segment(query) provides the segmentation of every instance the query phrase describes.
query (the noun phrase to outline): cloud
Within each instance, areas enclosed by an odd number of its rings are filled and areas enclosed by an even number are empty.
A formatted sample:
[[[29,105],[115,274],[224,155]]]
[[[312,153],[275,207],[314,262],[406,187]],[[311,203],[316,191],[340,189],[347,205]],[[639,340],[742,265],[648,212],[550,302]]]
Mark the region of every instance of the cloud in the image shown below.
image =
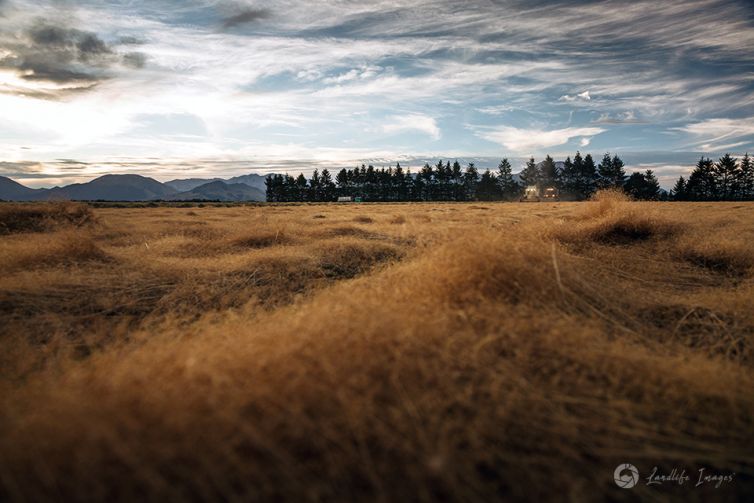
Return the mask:
[[[488,106],[477,108],[477,111],[483,114],[487,115],[491,115],[495,116],[502,115],[513,110],[513,107],[506,105],[497,105],[493,106]]]
[[[270,17],[270,12],[265,9],[247,9],[224,19],[223,18],[222,25],[224,29],[229,29],[255,22]]]
[[[754,117],[739,119],[715,118],[695,123],[679,128],[674,129],[685,132],[696,138],[695,145],[702,150],[709,152],[726,150],[746,145],[749,141],[743,139],[754,136]]]
[[[135,68],[143,68],[146,58],[142,53],[133,52],[123,55],[116,52],[113,47],[104,41],[95,33],[59,25],[37,18],[33,23],[20,31],[0,38],[0,70],[11,70],[18,76],[17,84],[0,86],[0,92],[17,94],[26,96],[52,98],[71,92],[78,92],[91,89],[99,83],[112,77],[109,71],[120,66]],[[35,82],[53,84],[47,88],[31,84]]]
[[[134,36],[123,36],[117,39],[117,44],[122,45],[142,45],[146,43],[144,40]]]
[[[559,101],[568,102],[574,102],[578,101],[587,102],[591,101],[590,93],[588,90],[573,96],[568,95],[564,95],[559,98]]]
[[[643,121],[638,120],[633,110],[622,112],[617,112],[614,114],[607,112],[600,115],[598,119],[594,120],[593,123],[598,124],[639,124]]]
[[[352,69],[347,72],[331,77],[323,79],[323,84],[341,84],[352,81],[372,78],[378,75],[383,69],[382,67],[374,65],[364,65],[361,67]]]
[[[144,53],[136,52],[131,52],[123,55],[123,64],[129,67],[137,69],[143,68],[146,65],[147,57]]]
[[[587,127],[580,128],[575,127],[553,130],[521,129],[508,126],[502,126],[489,131],[483,132],[478,135],[485,139],[502,145],[513,152],[528,152],[533,153],[542,149],[566,144],[571,138],[582,137],[582,143],[585,138],[588,146],[588,139],[605,131],[603,128]]]
[[[381,127],[381,131],[388,134],[393,134],[410,131],[417,131],[425,133],[434,140],[439,140],[441,136],[441,132],[434,118],[419,114],[412,114],[408,115],[388,117],[385,121],[388,123]]]

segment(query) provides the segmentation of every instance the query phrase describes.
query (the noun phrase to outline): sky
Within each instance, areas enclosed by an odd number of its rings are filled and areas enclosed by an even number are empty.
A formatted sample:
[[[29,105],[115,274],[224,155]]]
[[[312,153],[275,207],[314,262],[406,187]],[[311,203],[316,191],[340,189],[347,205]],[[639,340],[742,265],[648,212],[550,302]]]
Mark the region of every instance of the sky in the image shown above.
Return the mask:
[[[315,168],[337,169],[367,162],[379,167],[400,164],[417,170],[425,161],[446,158],[493,168],[505,156],[518,168],[530,155],[540,160],[548,153],[559,161],[579,150],[600,159],[605,151],[620,154],[630,171],[653,169],[667,188],[679,175],[688,173],[701,155],[754,152],[754,3],[750,0],[579,1],[447,0],[120,0],[0,0],[0,174],[37,188],[85,181],[106,173],[136,173],[162,180],[274,172],[309,173]]]

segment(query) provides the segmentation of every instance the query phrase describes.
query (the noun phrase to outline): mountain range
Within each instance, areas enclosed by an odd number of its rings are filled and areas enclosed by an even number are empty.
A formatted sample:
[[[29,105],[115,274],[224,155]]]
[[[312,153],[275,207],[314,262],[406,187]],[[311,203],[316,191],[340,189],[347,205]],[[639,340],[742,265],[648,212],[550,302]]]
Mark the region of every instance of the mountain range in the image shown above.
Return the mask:
[[[264,192],[266,189],[265,181],[266,177],[258,174],[248,174],[227,179],[217,178],[206,179],[202,178],[176,179],[164,183],[179,192],[185,192],[194,190],[196,188],[211,182],[221,181],[229,185],[238,184],[244,184],[260,190]]]
[[[86,183],[81,183],[47,189],[31,189],[9,178],[0,176],[0,200],[11,201],[36,201],[59,200],[90,201],[152,201],[156,200],[177,201],[197,200],[220,201],[265,201],[265,177],[257,174],[245,175],[228,179],[194,179],[174,180],[162,183],[152,178],[129,174],[127,175],[105,175]]]

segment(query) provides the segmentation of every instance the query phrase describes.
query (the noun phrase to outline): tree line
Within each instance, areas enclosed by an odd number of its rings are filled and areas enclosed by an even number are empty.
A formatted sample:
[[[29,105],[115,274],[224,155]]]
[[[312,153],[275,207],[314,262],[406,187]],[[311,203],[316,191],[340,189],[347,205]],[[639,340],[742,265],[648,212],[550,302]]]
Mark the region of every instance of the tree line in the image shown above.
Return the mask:
[[[377,169],[372,165],[340,170],[334,179],[328,169],[316,170],[309,180],[302,173],[296,177],[281,174],[269,175],[266,180],[267,202],[318,202],[335,201],[339,197],[357,197],[364,201],[427,201],[518,200],[526,186],[557,187],[564,199],[575,200],[589,199],[598,189],[620,189],[639,200],[654,200],[668,197],[680,200],[718,200],[754,197],[751,163],[747,154],[740,163],[726,154],[717,164],[707,159],[701,160],[687,182],[682,176],[669,196],[661,190],[659,183],[651,169],[626,175],[624,162],[617,155],[605,154],[600,162],[596,164],[591,154],[576,153],[573,158],[569,157],[559,166],[549,155],[538,164],[532,156],[516,178],[512,172],[512,167],[507,158],[502,160],[495,171],[487,170],[480,174],[473,162],[463,168],[459,162],[440,161],[434,166],[427,163],[416,173],[403,169],[398,163],[395,167]]]
[[[692,172],[687,179],[682,176],[676,182],[671,192],[671,196],[674,200],[687,201],[719,201],[754,200],[754,167],[747,152],[740,161],[729,154],[726,154],[715,162],[708,158],[701,157]]]

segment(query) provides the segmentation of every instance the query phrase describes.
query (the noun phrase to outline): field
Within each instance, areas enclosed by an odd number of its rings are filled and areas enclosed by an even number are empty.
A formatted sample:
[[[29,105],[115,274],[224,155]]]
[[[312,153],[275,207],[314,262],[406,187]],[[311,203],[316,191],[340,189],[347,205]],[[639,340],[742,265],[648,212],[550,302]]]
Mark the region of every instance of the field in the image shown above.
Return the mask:
[[[25,500],[497,500],[741,500],[754,497],[754,203],[640,203],[603,193],[598,201],[583,203],[345,204],[213,207],[97,208],[75,205],[0,205],[0,499]],[[634,463],[643,479],[634,489],[617,488],[612,473],[620,463]],[[691,483],[647,485],[643,482],[654,467],[665,473],[686,468]],[[736,473],[731,483],[694,485],[699,467],[710,473]]]

